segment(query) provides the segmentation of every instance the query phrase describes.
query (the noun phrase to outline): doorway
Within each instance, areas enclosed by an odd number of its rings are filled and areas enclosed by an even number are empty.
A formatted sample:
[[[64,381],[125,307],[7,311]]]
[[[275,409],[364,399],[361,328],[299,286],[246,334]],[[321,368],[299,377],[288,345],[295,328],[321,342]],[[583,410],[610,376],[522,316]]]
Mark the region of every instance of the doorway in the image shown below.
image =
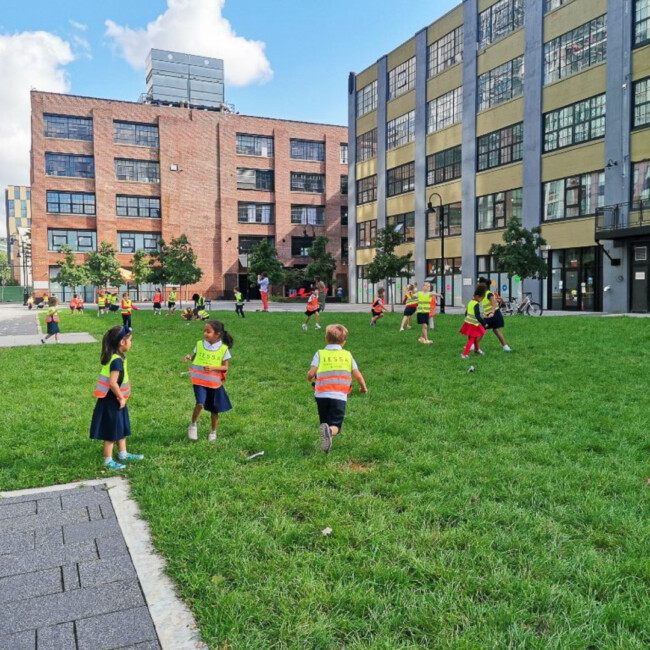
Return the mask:
[[[631,292],[630,301],[630,312],[647,313],[650,309],[650,284],[649,280],[650,270],[650,264],[648,256],[650,245],[650,241],[633,243],[632,242],[630,260],[631,258],[630,279]]]
[[[600,252],[596,246],[580,248],[553,250],[551,255],[548,293],[549,297],[547,309],[567,311],[600,311],[602,308],[600,300],[600,275],[601,263]]]

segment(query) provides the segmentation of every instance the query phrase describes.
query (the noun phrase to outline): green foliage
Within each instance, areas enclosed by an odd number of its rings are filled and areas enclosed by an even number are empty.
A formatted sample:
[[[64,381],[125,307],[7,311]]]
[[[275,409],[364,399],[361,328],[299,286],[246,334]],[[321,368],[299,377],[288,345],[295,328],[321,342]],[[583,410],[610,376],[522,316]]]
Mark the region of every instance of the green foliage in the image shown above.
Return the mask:
[[[248,256],[248,277],[251,282],[256,282],[258,275],[266,271],[271,285],[284,285],[285,271],[282,265],[277,258],[277,249],[270,244],[269,240],[265,238],[254,246]]]
[[[149,264],[149,254],[143,250],[139,250],[135,252],[131,261],[133,278],[133,283],[139,288],[140,284],[145,284],[151,280],[153,274],[151,266]]]
[[[530,230],[522,226],[519,218],[513,217],[508,223],[503,235],[504,244],[492,244],[489,252],[495,259],[496,268],[501,272],[507,273],[509,277],[519,276],[523,282],[525,278],[534,278],[545,279],[548,274],[548,264],[538,253],[539,249],[546,244],[546,240],[541,236],[541,227],[536,227]]]
[[[329,239],[324,236],[318,236],[313,240],[312,245],[308,250],[308,254],[311,260],[307,267],[304,270],[304,275],[307,279],[312,280],[316,277],[320,277],[327,286],[332,284],[334,272],[336,268],[336,260],[326,249]]]
[[[121,285],[123,281],[121,271],[121,266],[115,256],[117,249],[106,241],[102,241],[97,251],[93,251],[88,254],[88,258],[85,265],[87,272],[89,283],[97,287],[112,286],[117,286]]]
[[[64,259],[57,264],[59,270],[55,280],[64,287],[69,287],[74,288],[78,286],[85,286],[90,283],[87,266],[78,264],[75,255],[72,251],[71,247],[67,245],[62,245],[61,250],[64,254]]]
[[[304,270],[302,269],[292,267],[284,270],[284,278],[283,282],[285,286],[289,288],[293,288],[297,289],[302,286],[303,281],[305,276]]]
[[[367,267],[367,277],[373,283],[385,281],[386,287],[389,290],[391,279],[403,274],[412,257],[410,252],[402,256],[397,256],[394,251],[396,247],[403,243],[403,235],[395,230],[393,226],[388,226],[377,231],[376,242],[376,251],[374,259]],[[391,297],[387,295],[389,301]]]
[[[11,276],[11,270],[10,265],[8,261],[7,253],[3,251],[0,251],[0,284],[6,284]]]
[[[172,239],[168,245],[164,240],[160,239],[160,250],[152,253],[150,263],[152,274],[150,280],[157,284],[191,285],[199,281],[203,274],[202,270],[196,265],[197,256],[188,240],[186,235],[182,234],[177,238]]]

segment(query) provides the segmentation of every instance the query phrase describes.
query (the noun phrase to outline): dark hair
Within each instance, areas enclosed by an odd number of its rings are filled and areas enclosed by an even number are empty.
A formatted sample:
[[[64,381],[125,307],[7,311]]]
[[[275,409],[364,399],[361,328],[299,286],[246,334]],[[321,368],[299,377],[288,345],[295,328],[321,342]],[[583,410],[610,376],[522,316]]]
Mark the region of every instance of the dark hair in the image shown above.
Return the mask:
[[[477,285],[474,291],[474,296],[477,297],[482,298],[484,297],[486,292],[486,288],[480,284],[478,285]]]
[[[263,278],[267,278],[268,277],[268,273],[266,272],[262,272],[261,275]]]
[[[214,332],[220,335],[220,339],[228,348],[232,348],[234,344],[233,337],[225,329],[223,323],[217,320],[209,320],[205,323],[212,328]]]
[[[131,331],[124,335],[124,328],[120,325],[116,325],[107,331],[103,337],[102,342],[102,349],[100,358],[100,362],[102,365],[106,365],[114,354],[118,354],[119,345],[122,339],[132,335]]]
[[[485,287],[489,287],[491,283],[490,284],[490,280],[486,278],[481,276],[478,280],[478,284],[481,284],[485,286]]]

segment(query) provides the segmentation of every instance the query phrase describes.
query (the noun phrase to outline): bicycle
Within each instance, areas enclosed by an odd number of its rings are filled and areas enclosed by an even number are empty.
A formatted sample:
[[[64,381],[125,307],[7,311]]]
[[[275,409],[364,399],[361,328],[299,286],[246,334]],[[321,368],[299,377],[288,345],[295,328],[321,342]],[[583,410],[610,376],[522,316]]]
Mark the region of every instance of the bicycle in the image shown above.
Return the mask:
[[[503,312],[508,315],[516,315],[523,314],[529,316],[542,316],[543,310],[540,304],[532,301],[530,293],[526,293],[521,303],[515,296],[506,301],[502,309]]]

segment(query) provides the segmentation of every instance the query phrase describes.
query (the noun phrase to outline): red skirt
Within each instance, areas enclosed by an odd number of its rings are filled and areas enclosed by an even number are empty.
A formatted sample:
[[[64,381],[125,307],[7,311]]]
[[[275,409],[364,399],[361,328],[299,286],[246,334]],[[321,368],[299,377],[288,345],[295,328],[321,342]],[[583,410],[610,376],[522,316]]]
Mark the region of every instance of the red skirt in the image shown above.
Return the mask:
[[[464,322],[459,332],[464,335],[470,337],[475,338],[482,337],[486,332],[485,328],[481,325],[473,325],[469,323]]]

